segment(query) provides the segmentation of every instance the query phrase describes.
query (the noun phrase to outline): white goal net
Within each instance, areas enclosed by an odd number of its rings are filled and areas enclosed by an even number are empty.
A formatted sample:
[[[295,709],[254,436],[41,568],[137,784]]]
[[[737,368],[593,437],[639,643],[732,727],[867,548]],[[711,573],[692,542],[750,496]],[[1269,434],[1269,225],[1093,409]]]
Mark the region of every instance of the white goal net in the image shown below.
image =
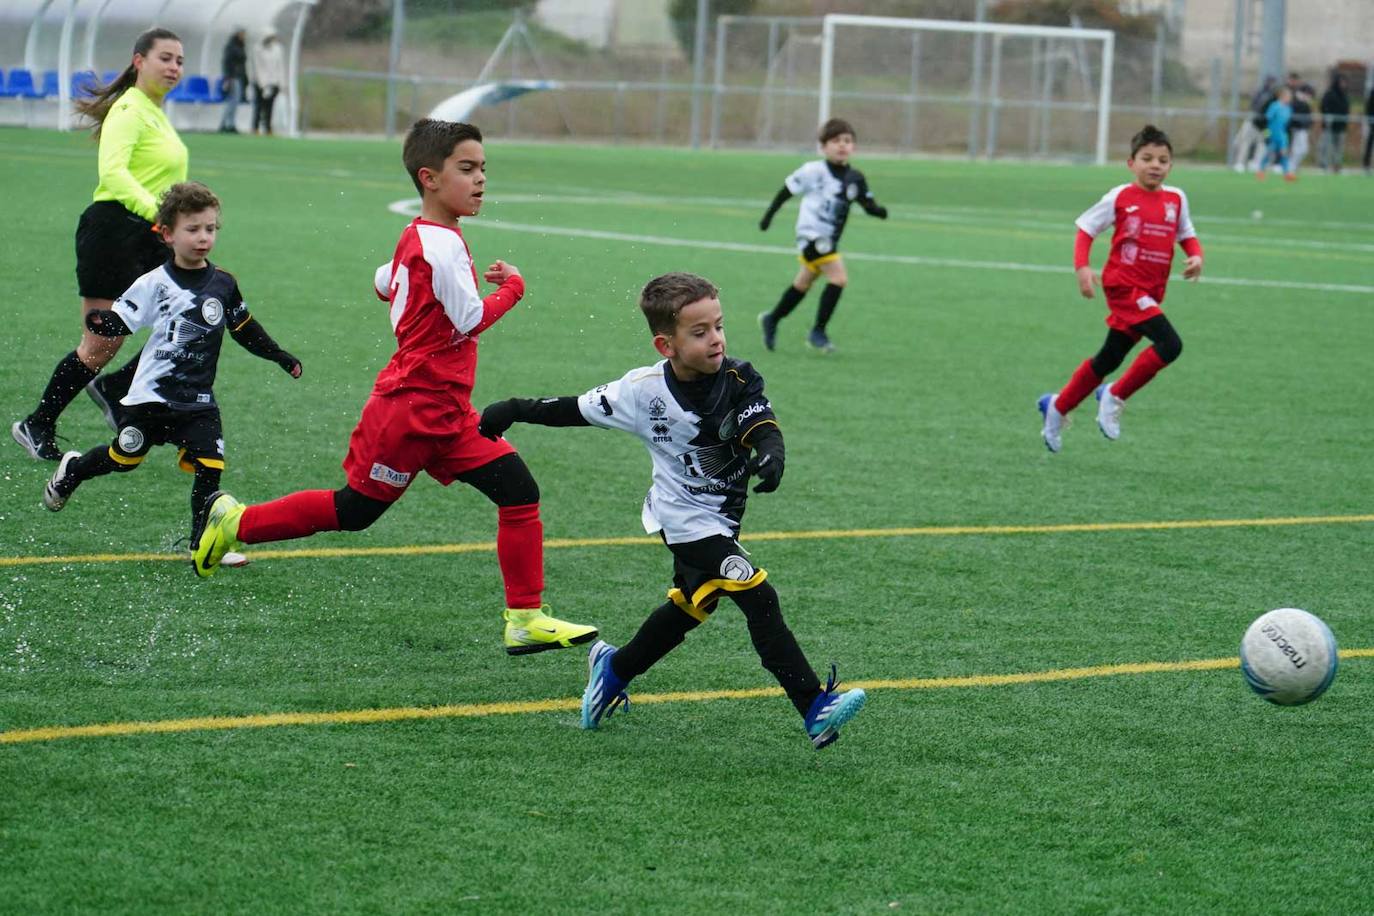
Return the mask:
[[[1106,161],[1114,35],[1110,31],[970,22],[842,15],[820,18],[720,17],[717,24],[711,145],[807,146],[813,144],[817,126],[830,116],[843,117],[854,124],[866,148],[988,157],[1070,158],[1100,162]]]

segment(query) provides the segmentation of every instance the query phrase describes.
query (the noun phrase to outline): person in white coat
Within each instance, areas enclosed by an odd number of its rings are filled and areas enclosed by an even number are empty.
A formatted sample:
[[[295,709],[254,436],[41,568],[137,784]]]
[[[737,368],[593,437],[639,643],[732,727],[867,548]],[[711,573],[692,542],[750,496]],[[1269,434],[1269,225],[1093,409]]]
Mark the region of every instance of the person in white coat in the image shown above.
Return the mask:
[[[285,83],[286,71],[284,52],[281,44],[275,32],[268,31],[254,48],[250,60],[250,74],[254,87],[252,130],[254,134],[261,132],[272,134],[272,114],[275,101]]]

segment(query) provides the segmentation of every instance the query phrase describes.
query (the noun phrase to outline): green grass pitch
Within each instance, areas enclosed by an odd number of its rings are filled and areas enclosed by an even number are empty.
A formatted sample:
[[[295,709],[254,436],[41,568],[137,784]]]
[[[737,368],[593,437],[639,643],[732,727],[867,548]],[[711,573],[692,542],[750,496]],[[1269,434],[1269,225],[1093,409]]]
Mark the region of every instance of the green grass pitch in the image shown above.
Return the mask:
[[[1244,627],[1270,607],[1301,606],[1324,617],[1346,651],[1374,648],[1373,490],[1374,182],[1312,175],[1293,185],[1178,164],[1208,258],[1202,283],[1173,282],[1166,307],[1186,343],[1183,356],[1129,403],[1120,442],[1105,441],[1084,408],[1058,456],[1044,451],[1034,404],[1102,342],[1104,304],[1079,299],[1069,264],[1075,216],[1129,173],[1121,164],[1103,168],[857,158],[891,220],[855,214],[843,241],[851,279],[831,331],[840,351],[821,357],[803,344],[817,290],[782,328],[778,351],[764,352],[754,320],[792,277],[791,202],[767,235],[756,228],[763,207],[799,156],[490,143],[488,209],[466,229],[478,264],[504,257],[523,268],[531,291],[483,340],[475,400],[578,393],[656,359],[634,301],[645,279],[670,269],[702,272],[721,285],[731,353],[759,365],[788,439],[788,473],[778,493],[751,498],[745,542],[780,591],[786,616],[817,669],[834,660],[847,683],[885,681],[833,748],[813,753],[785,699],[728,693],[772,686],[729,605],[632,689],[637,695],[724,692],[646,704],[585,734],[567,704],[586,679],[581,650],[508,659],[499,646],[500,581],[489,549],[383,554],[376,549],[489,544],[496,514],[477,492],[422,481],[371,530],[279,546],[362,553],[258,560],[200,583],[184,562],[126,556],[175,553],[188,526],[190,479],[161,448],[134,474],[89,482],[57,516],[39,505],[48,467],[0,444],[0,912],[407,912],[1356,912],[1369,908],[1370,720],[1374,659],[1347,657],[1329,694],[1306,708],[1278,709],[1255,698],[1230,666],[977,686],[976,677],[1234,658]],[[256,316],[306,367],[299,382],[226,342],[218,385],[227,442],[226,487],[248,502],[339,483],[347,436],[394,339],[369,282],[407,219],[387,207],[414,196],[395,143],[273,140],[190,135],[192,173],[224,198],[224,227],[214,260],[236,273]],[[550,603],[623,642],[668,586],[668,554],[639,535],[638,510],[650,469],[638,442],[610,432],[517,427],[511,435],[542,485]],[[71,232],[95,182],[95,149],[82,134],[0,131],[0,194],[6,213],[0,285],[0,418],[23,417],[79,330]],[[316,724],[4,742],[36,728],[280,713],[326,713]],[[108,440],[96,410],[82,397],[59,429],[79,449]],[[326,714],[446,706],[495,713],[359,723]],[[1282,519],[1300,524],[1152,527],[1147,523]]]

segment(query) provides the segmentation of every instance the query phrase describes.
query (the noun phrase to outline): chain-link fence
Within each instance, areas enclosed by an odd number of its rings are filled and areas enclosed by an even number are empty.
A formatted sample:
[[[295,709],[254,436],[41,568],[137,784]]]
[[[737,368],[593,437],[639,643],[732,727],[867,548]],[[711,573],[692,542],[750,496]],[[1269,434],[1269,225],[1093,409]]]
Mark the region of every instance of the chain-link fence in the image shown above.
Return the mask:
[[[370,18],[347,29],[308,30],[303,50],[302,125],[307,132],[396,132],[458,94],[474,89],[475,106],[459,107],[490,136],[513,139],[803,149],[812,147],[818,109],[821,19],[810,15],[709,15],[699,61],[695,54],[696,19],[668,16],[695,3],[642,2],[478,4],[445,0],[372,0]],[[995,74],[993,43],[973,36],[894,32],[837,45],[836,91],[831,110],[856,122],[868,150],[993,156],[1090,157],[1103,63],[1099,44],[1066,39],[1005,42],[998,47]],[[1246,118],[1257,80],[1255,48],[1237,54],[1222,44],[1191,52],[1184,39],[1183,5],[1171,0],[1096,4],[1115,11],[1112,20],[1061,23],[1114,31],[1109,149],[1119,153],[1142,124],[1153,121],[1169,130],[1181,154],[1224,159],[1230,138]],[[1371,71],[1359,61],[1345,61],[1351,124],[1346,140],[1356,155],[1367,127],[1363,114]],[[942,0],[937,11],[950,17],[1025,22],[1027,4]],[[933,3],[881,3],[884,14],[930,11]],[[1325,66],[1307,67],[1317,110],[1326,78]],[[1254,19],[1257,0],[1218,0]],[[818,5],[793,3],[807,14]]]

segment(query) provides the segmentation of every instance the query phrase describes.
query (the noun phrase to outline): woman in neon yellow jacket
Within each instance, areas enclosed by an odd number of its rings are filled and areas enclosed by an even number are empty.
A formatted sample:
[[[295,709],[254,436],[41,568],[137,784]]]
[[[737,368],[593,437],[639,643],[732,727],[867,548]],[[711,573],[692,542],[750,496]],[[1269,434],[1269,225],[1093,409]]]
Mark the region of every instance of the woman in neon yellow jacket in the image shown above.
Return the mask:
[[[165,98],[183,75],[184,58],[181,40],[170,30],[155,28],[142,33],[135,43],[131,63],[113,82],[75,104],[81,113],[95,122],[93,134],[99,141],[99,181],[90,206],[82,213],[76,230],[75,243],[83,335],[79,346],[58,363],[35,411],[12,425],[12,435],[35,459],[58,461],[62,455],[55,442],[56,420],[73,398],[93,381],[118,350],[123,338],[100,337],[85,329],[84,314],[93,309],[107,309],[139,277],[167,259],[167,251],[153,226],[161,194],[170,186],[187,178],[188,152],[162,107]],[[136,362],[90,386],[113,426],[119,400],[127,391]]]

